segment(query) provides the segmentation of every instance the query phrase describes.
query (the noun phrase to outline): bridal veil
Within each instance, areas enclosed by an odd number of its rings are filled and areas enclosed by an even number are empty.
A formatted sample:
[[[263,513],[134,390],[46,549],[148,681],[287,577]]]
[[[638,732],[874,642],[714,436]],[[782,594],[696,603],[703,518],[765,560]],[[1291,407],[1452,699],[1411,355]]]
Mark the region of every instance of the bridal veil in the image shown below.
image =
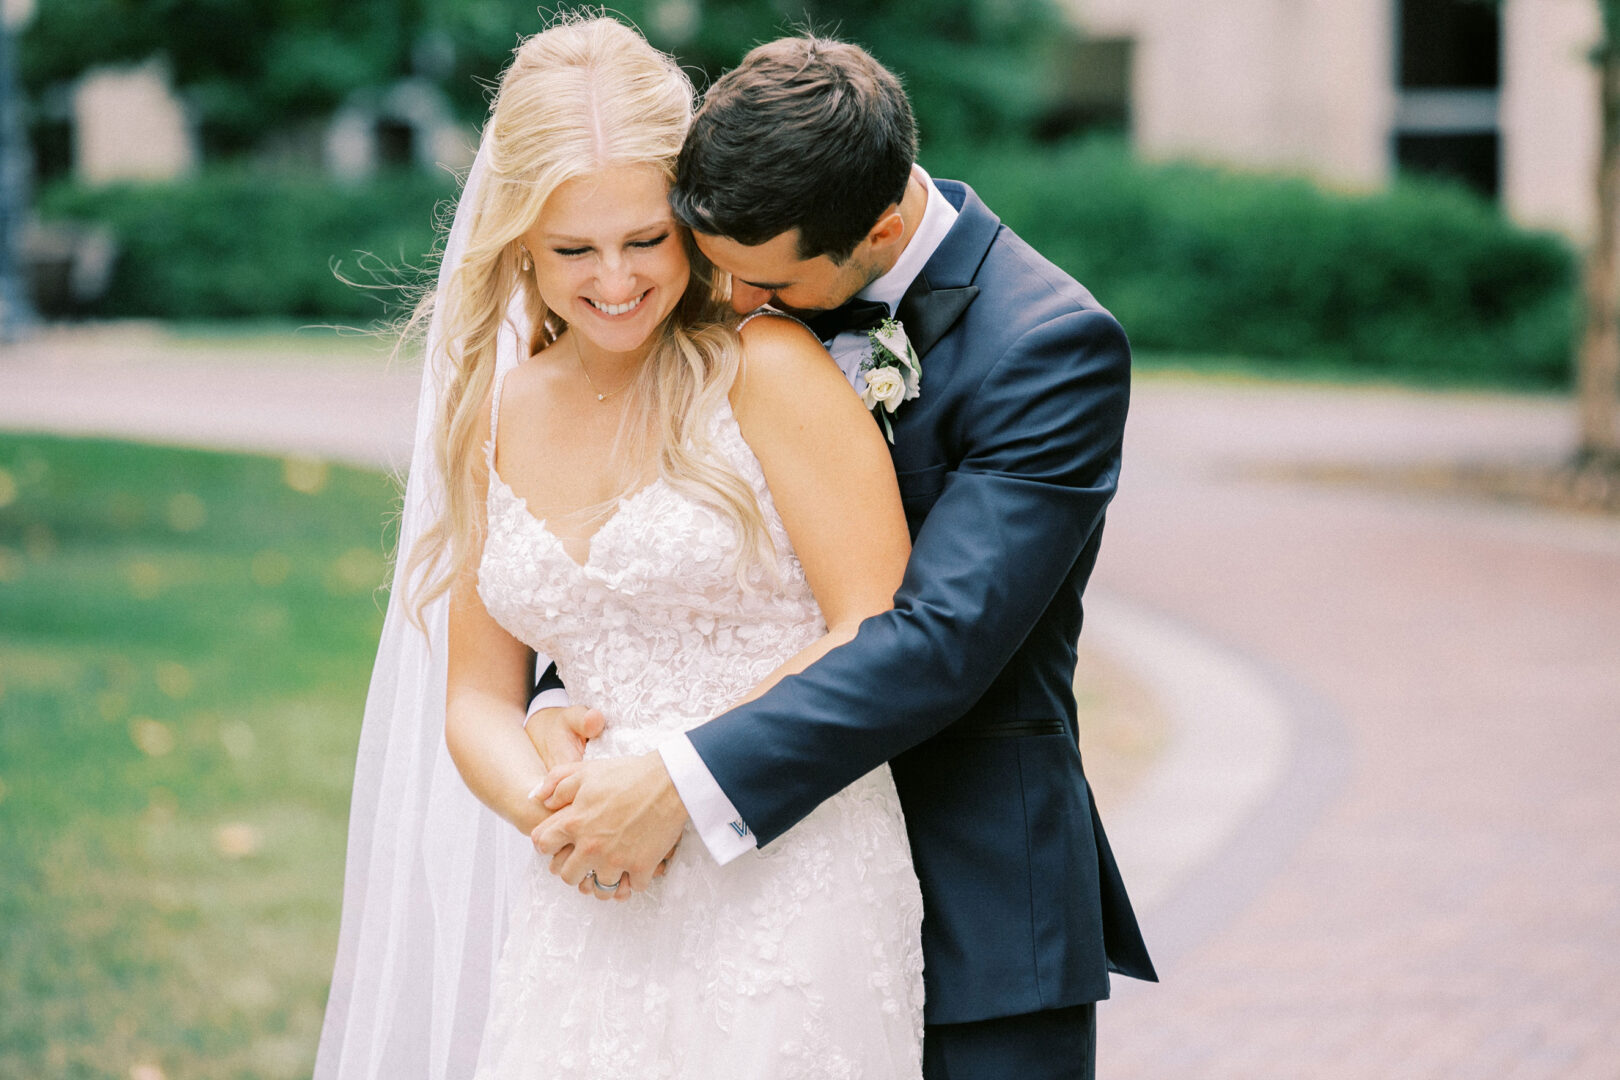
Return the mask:
[[[444,737],[448,596],[441,596],[424,610],[425,633],[409,620],[405,570],[413,545],[437,515],[445,493],[433,456],[432,437],[449,361],[443,349],[440,307],[436,304],[427,335],[413,451],[405,495],[394,577],[361,729],[352,798],[339,943],[314,1073],[315,1080],[441,1080],[462,1075],[477,1052],[489,1004],[491,979],[505,934],[510,897],[533,850],[526,838],[473,798],[449,756]],[[462,258],[477,194],[489,171],[482,146],[465,183],[444,251],[436,291],[441,299]],[[499,335],[497,365],[503,371],[520,359],[522,305],[514,302]]]

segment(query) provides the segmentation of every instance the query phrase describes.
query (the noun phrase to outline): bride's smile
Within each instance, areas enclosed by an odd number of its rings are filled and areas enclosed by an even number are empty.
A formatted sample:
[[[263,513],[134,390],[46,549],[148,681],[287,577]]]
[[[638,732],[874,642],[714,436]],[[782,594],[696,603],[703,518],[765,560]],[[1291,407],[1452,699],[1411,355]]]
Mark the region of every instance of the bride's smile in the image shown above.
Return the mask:
[[[538,220],[522,239],[532,256],[534,280],[544,304],[571,327],[593,373],[621,365],[626,376],[643,358],[650,340],[686,290],[690,273],[688,257],[667,200],[668,182],[659,169],[640,164],[609,166],[562,183],[546,201]]]
[[[647,293],[643,292],[632,300],[621,304],[611,304],[599,301],[586,297],[587,301],[599,312],[608,317],[618,317],[628,314],[637,309]]]

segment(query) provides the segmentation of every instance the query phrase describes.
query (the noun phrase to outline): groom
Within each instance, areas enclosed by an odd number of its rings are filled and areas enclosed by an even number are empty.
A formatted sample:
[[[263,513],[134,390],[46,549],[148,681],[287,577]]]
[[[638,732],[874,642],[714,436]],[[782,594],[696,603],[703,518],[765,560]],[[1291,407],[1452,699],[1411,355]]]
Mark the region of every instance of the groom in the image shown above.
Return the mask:
[[[1072,687],[1085,586],[1097,558],[1105,508],[1115,492],[1129,385],[1129,348],[1119,324],[1079,285],[1008,230],[964,183],[931,180],[917,165],[912,110],[896,78],[858,47],[806,35],[763,44],[709,90],[681,154],[671,203],[707,257],[733,276],[734,305],[743,312],[768,302],[809,320],[859,389],[869,327],[894,314],[921,359],[921,394],[890,413],[894,462],[915,547],[893,610],[864,621],[856,638],[766,693],[644,756],[579,765],[571,805],[547,788],[555,813],[534,832],[535,844],[572,885],[588,875],[643,889],[690,817],[710,856],[722,862],[775,839],[825,799],[886,760],[893,768],[925,901],[926,1075],[930,1080],[1089,1077],[1095,1072],[1095,1002],[1109,995],[1109,972],[1156,978],[1081,770]],[[579,719],[579,709],[537,712],[541,743]]]

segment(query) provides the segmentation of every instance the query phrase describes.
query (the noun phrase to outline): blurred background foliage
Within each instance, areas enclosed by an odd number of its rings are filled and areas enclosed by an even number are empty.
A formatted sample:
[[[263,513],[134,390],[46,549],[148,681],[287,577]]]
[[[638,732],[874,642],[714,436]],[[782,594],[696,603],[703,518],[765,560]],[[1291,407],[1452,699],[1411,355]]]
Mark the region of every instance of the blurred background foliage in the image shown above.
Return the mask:
[[[415,75],[441,85],[464,120],[482,119],[487,95],[520,36],[542,29],[552,8],[540,9],[530,0],[315,0],[42,0],[22,44],[24,84],[37,91],[75,77],[91,64],[139,63],[161,52],[194,110],[209,155],[250,152],[277,128],[322,120],[353,92]],[[805,24],[868,45],[906,78],[926,136],[946,139],[973,138],[1030,128],[1049,94],[1052,52],[1062,37],[1062,23],[1047,3],[1011,0],[620,0],[612,9],[689,66],[700,89],[755,44]]]
[[[1576,302],[1574,253],[1567,241],[1507,224],[1495,206],[1458,188],[1403,180],[1377,195],[1341,195],[1300,180],[1135,160],[1116,134],[1080,129],[1063,110],[1064,56],[1078,33],[1045,2],[992,0],[626,0],[616,9],[687,64],[700,88],[755,43],[806,23],[861,43],[904,75],[918,112],[927,167],[972,182],[1001,216],[1048,256],[1092,287],[1144,349],[1201,358],[1239,356],[1296,369],[1549,389],[1568,386]],[[30,98],[47,102],[88,66],[165,58],[199,133],[203,166],[186,180],[90,187],[61,171],[38,192],[43,219],[109,225],[120,252],[109,290],[80,313],[94,317],[372,319],[398,314],[430,265],[436,219],[456,190],[450,170],[394,167],[361,179],[339,180],[309,158],[314,132],[361,91],[415,79],[440,89],[472,141],[493,84],[519,37],[542,27],[548,15],[521,0],[139,0],[43,0],[20,45]],[[41,160],[63,158],[60,130],[43,108],[33,131]],[[302,156],[287,149],[304,132]]]
[[[1187,164],[1143,165],[1110,138],[999,155],[945,151],[936,167],[953,176],[968,176],[989,205],[1043,253],[1086,284],[1121,319],[1137,348],[1217,360],[1234,357],[1344,374],[1526,387],[1565,386],[1575,318],[1574,254],[1567,242],[1555,235],[1526,232],[1506,221],[1494,207],[1466,189],[1420,178],[1402,178],[1388,192],[1353,197],[1326,191],[1302,179],[1235,173]]]
[[[416,280],[435,241],[435,207],[455,194],[455,182],[447,174],[398,169],[360,183],[336,183],[317,174],[261,173],[238,164],[212,167],[195,178],[173,183],[93,187],[64,182],[43,189],[37,207],[46,220],[94,221],[112,227],[121,251],[108,291],[94,306],[95,315],[193,320],[285,317],[365,321],[395,313],[408,294],[396,287]]]
[[[1404,180],[1387,193],[1355,197],[1330,194],[1303,180],[1238,174],[1190,165],[1150,165],[1134,160],[1116,138],[1095,138],[1052,145],[1010,142],[946,144],[923,156],[935,174],[966,178],[1008,224],[1089,287],[1124,322],[1137,348],[1213,359],[1240,356],[1295,368],[1487,385],[1557,388],[1567,385],[1575,315],[1574,256],[1565,240],[1516,228],[1475,194],[1433,182]],[[62,182],[41,193],[45,217],[106,222],[120,238],[122,257],[97,314],[189,320],[282,316],[362,322],[396,313],[406,293],[390,286],[417,281],[434,238],[434,204],[455,194],[444,174],[397,171],[357,185],[336,185],[317,176],[267,175],[223,166],[184,183],[91,188]]]

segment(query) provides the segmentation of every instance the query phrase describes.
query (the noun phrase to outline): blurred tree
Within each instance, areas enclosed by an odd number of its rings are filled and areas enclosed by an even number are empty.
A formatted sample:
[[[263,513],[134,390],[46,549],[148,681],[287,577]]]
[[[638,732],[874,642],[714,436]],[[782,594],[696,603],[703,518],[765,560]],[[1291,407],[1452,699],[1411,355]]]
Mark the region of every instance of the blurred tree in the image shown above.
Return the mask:
[[[1620,280],[1617,276],[1617,259],[1620,255],[1620,0],[1597,0],[1600,18],[1600,35],[1591,55],[1599,73],[1600,121],[1598,166],[1593,193],[1595,198],[1594,235],[1586,253],[1582,285],[1584,315],[1575,358],[1579,419],[1577,465],[1620,472]],[[1480,0],[1501,7],[1508,0]]]
[[[1043,113],[1053,104],[1055,64],[1064,45],[1075,40],[1050,0],[703,0],[653,0],[643,3],[637,20],[652,41],[713,77],[737,63],[751,46],[803,27],[860,44],[904,77],[924,139],[955,143],[1030,136]]]
[[[424,0],[349,0],[336,5],[319,0],[42,0],[35,21],[23,43],[23,71],[27,85],[36,90],[72,80],[91,66],[139,62],[159,53],[168,59],[175,80],[195,109],[207,151],[227,154],[254,146],[267,129],[325,116],[354,88],[386,84],[409,71]]]
[[[1596,181],[1596,231],[1587,256],[1584,277],[1585,318],[1577,356],[1580,427],[1579,456],[1583,464],[1592,464],[1620,471],[1620,283],[1616,276],[1617,248],[1620,244],[1620,133],[1620,0],[1598,0],[1601,10],[1601,38],[1593,56],[1600,72],[1601,122],[1599,165]]]
[[[137,62],[159,53],[167,55],[175,80],[196,111],[208,154],[219,155],[250,149],[271,129],[324,118],[356,89],[382,86],[412,74],[441,84],[466,119],[481,118],[487,93],[520,36],[540,30],[546,17],[531,0],[164,0],[40,0],[38,16],[22,44],[23,79],[33,91],[68,82],[93,65]],[[614,8],[641,28],[654,43],[694,67],[698,83],[734,64],[751,45],[803,25],[859,42],[907,77],[925,137],[950,141],[1029,132],[1047,101],[1051,52],[1062,39],[1059,20],[1049,0],[620,0]]]
[[[905,77],[925,136],[954,142],[1029,133],[1050,101],[1052,61],[1064,38],[1063,24],[1051,0],[621,0],[613,8],[640,28],[654,45],[679,57],[702,89],[709,79],[736,64],[751,46],[806,26],[862,45]],[[530,0],[419,0],[426,28],[454,52],[453,74],[446,82],[464,116],[482,116],[485,88],[494,82],[520,35],[538,30],[545,22]]]

